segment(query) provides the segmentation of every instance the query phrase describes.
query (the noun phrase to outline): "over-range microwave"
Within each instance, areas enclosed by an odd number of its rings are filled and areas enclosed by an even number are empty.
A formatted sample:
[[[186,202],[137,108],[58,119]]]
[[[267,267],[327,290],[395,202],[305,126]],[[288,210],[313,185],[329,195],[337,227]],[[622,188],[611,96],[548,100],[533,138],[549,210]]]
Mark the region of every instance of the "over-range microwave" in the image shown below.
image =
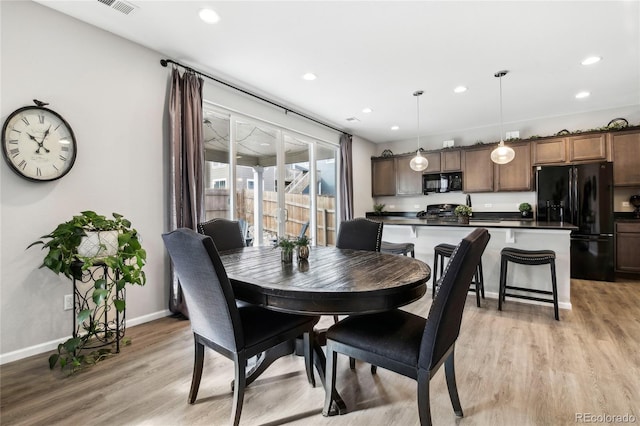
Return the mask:
[[[452,173],[435,173],[423,174],[422,179],[422,188],[424,196],[429,194],[427,193],[441,193],[453,191],[462,191],[462,172],[454,172]]]

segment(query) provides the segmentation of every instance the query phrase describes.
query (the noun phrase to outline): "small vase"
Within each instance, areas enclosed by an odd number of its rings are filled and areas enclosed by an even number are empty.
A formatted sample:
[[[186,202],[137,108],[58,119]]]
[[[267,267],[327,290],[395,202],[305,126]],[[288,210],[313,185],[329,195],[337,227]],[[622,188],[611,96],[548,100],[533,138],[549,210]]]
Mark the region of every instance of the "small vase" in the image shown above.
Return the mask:
[[[458,223],[461,224],[469,224],[469,217],[467,216],[458,216]]]
[[[297,249],[297,258],[300,260],[304,260],[308,259],[310,253],[309,246],[298,246]]]
[[[281,250],[281,261],[286,264],[292,263],[293,259],[293,251],[291,250]]]
[[[82,238],[77,250],[79,256],[99,259],[115,255],[119,249],[118,238],[119,233],[116,229],[109,231],[86,231],[86,236]]]

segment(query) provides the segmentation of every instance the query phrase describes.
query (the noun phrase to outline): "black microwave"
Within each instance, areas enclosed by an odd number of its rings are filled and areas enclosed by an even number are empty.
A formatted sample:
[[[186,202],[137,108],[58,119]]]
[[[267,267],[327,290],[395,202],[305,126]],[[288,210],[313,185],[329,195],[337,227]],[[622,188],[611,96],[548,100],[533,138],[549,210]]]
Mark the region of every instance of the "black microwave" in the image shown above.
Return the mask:
[[[455,172],[453,173],[435,173],[423,174],[422,179],[422,186],[423,194],[426,195],[429,193],[441,193],[453,191],[462,191],[462,172]]]

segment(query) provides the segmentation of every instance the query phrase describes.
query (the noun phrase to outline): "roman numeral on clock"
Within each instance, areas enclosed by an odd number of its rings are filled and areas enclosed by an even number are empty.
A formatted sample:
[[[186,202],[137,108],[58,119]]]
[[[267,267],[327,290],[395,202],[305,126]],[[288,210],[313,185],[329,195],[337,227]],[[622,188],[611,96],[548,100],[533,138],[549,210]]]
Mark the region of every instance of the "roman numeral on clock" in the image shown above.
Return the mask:
[[[22,117],[21,120],[22,121],[28,126],[30,125],[30,123],[28,119],[26,118],[28,117]]]
[[[18,167],[22,169],[23,171],[26,168],[27,164],[25,160],[22,160],[18,165]]]
[[[11,148],[9,152],[12,158],[13,158],[17,157],[20,153],[19,149],[17,148]]]
[[[66,162],[67,158],[62,155],[59,155],[59,157],[61,160]]]
[[[43,116],[45,115],[40,114],[39,113],[38,118],[40,124],[44,124],[45,117]]]

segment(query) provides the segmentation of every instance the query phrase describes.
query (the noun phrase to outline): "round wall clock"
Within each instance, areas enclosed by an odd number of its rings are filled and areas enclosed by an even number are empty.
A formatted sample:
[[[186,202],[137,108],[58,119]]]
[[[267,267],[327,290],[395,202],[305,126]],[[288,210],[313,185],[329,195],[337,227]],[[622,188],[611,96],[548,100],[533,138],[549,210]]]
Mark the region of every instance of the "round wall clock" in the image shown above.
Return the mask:
[[[36,106],[27,106],[19,109],[10,114],[4,124],[2,131],[2,152],[5,159],[14,172],[30,181],[51,181],[61,178],[69,172],[75,162],[76,154],[76,141],[72,130],[68,123],[57,113],[45,107],[46,103],[35,100]]]

